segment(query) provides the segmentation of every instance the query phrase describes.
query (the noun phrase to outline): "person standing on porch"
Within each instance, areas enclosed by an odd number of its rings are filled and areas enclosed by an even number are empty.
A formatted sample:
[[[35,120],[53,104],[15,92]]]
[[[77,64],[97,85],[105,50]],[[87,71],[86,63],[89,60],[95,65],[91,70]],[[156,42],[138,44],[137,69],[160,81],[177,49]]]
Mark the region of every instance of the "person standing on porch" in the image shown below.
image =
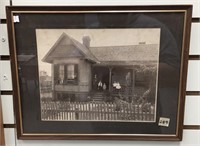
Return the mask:
[[[95,74],[93,80],[93,85],[95,92],[98,88],[97,75],[98,74]]]
[[[103,90],[105,91],[107,87],[105,83],[103,85]]]
[[[100,80],[98,84],[98,90],[102,90],[103,86],[103,84],[101,80]]]

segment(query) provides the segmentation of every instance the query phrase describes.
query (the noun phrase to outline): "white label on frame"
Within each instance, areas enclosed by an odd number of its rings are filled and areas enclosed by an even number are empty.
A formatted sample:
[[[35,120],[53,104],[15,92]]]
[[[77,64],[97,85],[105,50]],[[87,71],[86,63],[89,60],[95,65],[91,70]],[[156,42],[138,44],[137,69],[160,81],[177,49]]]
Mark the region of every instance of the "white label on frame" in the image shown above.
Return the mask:
[[[14,16],[13,15],[13,19],[14,23],[19,23],[20,22],[19,17],[18,15]]]
[[[170,119],[169,118],[161,117],[160,117],[158,125],[160,126],[169,127]]]

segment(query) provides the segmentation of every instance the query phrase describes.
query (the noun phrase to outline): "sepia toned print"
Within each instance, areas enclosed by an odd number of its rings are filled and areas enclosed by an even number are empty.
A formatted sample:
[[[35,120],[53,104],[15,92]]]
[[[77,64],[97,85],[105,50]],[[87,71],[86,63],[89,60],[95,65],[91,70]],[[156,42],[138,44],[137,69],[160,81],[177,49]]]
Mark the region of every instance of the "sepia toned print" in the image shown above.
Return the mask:
[[[36,29],[39,72],[40,90],[41,116],[41,121],[110,121],[133,122],[155,122],[156,117],[157,97],[157,87],[160,38],[160,28],[147,29],[60,29]]]

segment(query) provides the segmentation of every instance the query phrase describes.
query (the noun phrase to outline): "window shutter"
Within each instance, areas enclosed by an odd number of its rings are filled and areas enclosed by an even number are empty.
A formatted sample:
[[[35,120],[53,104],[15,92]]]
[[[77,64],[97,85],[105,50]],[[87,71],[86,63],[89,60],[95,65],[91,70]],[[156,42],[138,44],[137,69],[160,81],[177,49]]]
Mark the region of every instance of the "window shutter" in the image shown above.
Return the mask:
[[[65,65],[64,70],[64,74],[65,76],[64,81],[65,83],[68,79],[67,80],[68,74],[67,66],[69,65]]]
[[[75,81],[78,81],[78,64],[76,64],[75,67],[75,71],[74,71],[76,76]]]
[[[54,82],[57,84],[59,81],[59,66],[60,65],[56,64],[54,66]]]

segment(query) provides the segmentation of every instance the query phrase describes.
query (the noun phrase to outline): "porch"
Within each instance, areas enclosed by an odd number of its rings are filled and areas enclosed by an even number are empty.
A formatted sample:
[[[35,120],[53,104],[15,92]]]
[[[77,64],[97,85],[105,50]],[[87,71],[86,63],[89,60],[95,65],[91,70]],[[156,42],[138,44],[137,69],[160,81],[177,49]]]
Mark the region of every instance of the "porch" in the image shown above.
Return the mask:
[[[110,96],[118,96],[120,95],[126,98],[130,98],[128,97],[134,98],[134,96],[141,96],[148,88],[148,84],[144,76],[140,77],[142,75],[138,75],[137,76],[136,71],[134,66],[93,66],[92,71],[92,91],[95,102],[98,96],[98,100],[101,98],[105,98],[105,94],[106,95],[110,94]]]

